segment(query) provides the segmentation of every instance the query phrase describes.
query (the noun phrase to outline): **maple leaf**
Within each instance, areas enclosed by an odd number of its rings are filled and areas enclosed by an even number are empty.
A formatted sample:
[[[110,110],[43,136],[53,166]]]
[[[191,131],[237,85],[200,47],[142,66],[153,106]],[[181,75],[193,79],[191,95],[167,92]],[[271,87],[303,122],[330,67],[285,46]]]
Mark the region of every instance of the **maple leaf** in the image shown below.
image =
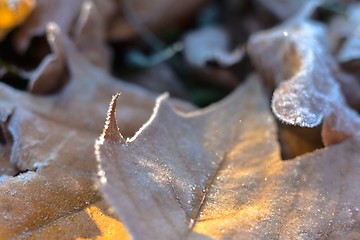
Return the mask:
[[[109,203],[134,239],[189,239],[195,239],[209,237],[216,239],[241,238],[246,239],[287,239],[297,235],[305,239],[343,236],[358,238],[360,222],[358,184],[360,163],[358,159],[360,138],[350,139],[342,144],[334,146],[288,161],[281,161],[277,140],[275,122],[268,108],[268,102],[257,77],[253,76],[242,86],[226,99],[208,108],[187,114],[174,111],[168,103],[165,96],[160,97],[152,117],[133,138],[124,139],[118,130],[115,114],[117,96],[113,97],[104,131],[96,145],[97,158],[99,162],[100,188],[103,196]]]
[[[124,97],[123,120],[129,124],[124,126],[123,130],[131,136],[150,116],[156,99],[156,95],[134,85],[122,82],[111,77],[100,68],[93,65],[84,57],[79,52],[73,43],[60,30],[54,23],[48,26],[49,35],[48,39],[61,56],[54,64],[66,64],[69,68],[70,80],[58,93],[47,96],[39,96],[16,90],[2,83],[0,85],[1,119],[4,133],[9,132],[11,137],[6,142],[4,149],[11,147],[11,152],[8,157],[8,161],[21,173],[17,176],[2,176],[0,183],[0,235],[5,238],[27,236],[39,231],[46,225],[79,211],[92,203],[97,202],[100,198],[94,186],[94,181],[96,170],[96,161],[93,151],[93,144],[101,129],[101,125],[105,116],[109,98],[115,91],[121,91]],[[183,109],[194,109],[189,104],[174,100],[174,104]],[[39,78],[38,81],[58,81],[55,75],[54,79]]]

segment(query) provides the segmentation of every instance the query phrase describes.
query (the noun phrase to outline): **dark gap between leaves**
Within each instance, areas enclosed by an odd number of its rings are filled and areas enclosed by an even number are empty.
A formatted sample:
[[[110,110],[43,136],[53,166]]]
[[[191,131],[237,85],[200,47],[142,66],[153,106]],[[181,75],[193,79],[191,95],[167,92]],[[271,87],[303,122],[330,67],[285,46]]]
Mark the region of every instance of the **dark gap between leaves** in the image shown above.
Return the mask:
[[[312,152],[318,149],[324,148],[321,137],[321,130],[322,126],[320,125],[316,127],[312,128],[305,128],[297,126],[293,126],[285,124],[277,120],[278,132],[278,140],[281,147],[281,156],[282,160],[289,160],[302,155],[306,153]]]
[[[14,176],[13,174],[13,177],[16,177],[22,174],[29,172],[37,172],[37,170],[38,168],[31,169],[21,170],[17,168],[17,172]]]
[[[30,71],[35,69],[41,62],[51,51],[46,39],[44,36],[40,37],[34,37],[31,42],[28,48],[24,53],[20,53],[15,49],[13,41],[14,37],[13,30],[0,44],[0,66],[5,72],[1,77],[0,81],[5,83],[17,89],[22,90],[26,90],[28,86],[29,81],[26,77],[23,71]]]

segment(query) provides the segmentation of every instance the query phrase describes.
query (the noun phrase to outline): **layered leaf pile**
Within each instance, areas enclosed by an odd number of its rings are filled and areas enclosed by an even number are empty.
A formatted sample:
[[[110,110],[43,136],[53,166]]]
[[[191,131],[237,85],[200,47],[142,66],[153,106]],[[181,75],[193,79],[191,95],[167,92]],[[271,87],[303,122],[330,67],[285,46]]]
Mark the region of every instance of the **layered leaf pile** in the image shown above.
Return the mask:
[[[87,1],[38,0],[0,1],[0,78],[0,239],[356,239],[360,238],[360,96],[358,35],[360,7],[355,3],[349,3],[337,12],[330,3],[319,1],[267,1],[225,2],[159,0],[150,2],[133,0]],[[169,45],[173,36],[162,36],[170,29],[177,29],[177,39]],[[33,48],[38,52],[40,61],[26,65],[28,59],[37,59],[38,55],[32,55]],[[206,23],[195,25],[193,16]],[[26,83],[24,88],[15,81]],[[36,46],[38,40],[45,46]],[[218,101],[220,94],[227,96]]]

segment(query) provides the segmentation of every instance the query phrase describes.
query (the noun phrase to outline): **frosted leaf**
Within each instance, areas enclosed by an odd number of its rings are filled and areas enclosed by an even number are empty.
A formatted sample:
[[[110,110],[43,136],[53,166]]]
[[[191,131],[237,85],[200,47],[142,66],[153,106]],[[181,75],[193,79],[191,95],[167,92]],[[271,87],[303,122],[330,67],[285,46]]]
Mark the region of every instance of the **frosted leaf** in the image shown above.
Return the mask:
[[[119,118],[125,124],[120,127],[128,135],[133,135],[151,115],[157,96],[144,89],[131,84],[116,80],[99,67],[93,65],[81,54],[76,46],[59,28],[56,24],[50,24],[48,29],[50,45],[54,46],[53,50],[59,51],[67,65],[70,79],[60,91],[51,95],[36,95],[26,92],[20,91],[0,82],[0,123],[6,122],[5,130],[10,132],[12,139],[9,144],[2,147],[4,158],[14,164],[17,171],[24,172],[17,176],[2,177],[0,181],[0,238],[9,239],[26,235],[26,233],[46,228],[60,218],[66,217],[99,200],[99,196],[94,184],[97,168],[95,156],[93,151],[94,141],[99,134],[105,116],[109,98],[117,91],[121,92],[124,99]],[[46,84],[46,81],[57,81],[56,76],[50,74],[48,78],[44,78],[36,84]],[[172,99],[177,107],[183,107],[193,109],[191,105]],[[95,225],[92,221],[87,224]],[[54,60],[55,65],[60,63]]]
[[[134,138],[119,142],[117,127],[105,127],[105,132],[96,144],[100,171],[107,179],[106,184],[99,184],[102,195],[125,225],[132,239],[170,239],[289,239],[300,234],[305,240],[323,236],[336,239],[347,238],[359,239],[360,216],[357,210],[360,206],[359,175],[360,166],[359,151],[360,137],[350,139],[341,144],[320,150],[289,161],[281,161],[277,139],[276,124],[269,111],[267,98],[262,90],[257,77],[252,76],[230,96],[222,101],[207,108],[186,114],[175,112],[168,104],[166,96],[160,98],[151,118]],[[114,101],[110,104],[109,126],[116,126]],[[328,222],[333,223],[330,230]]]
[[[336,118],[344,118],[343,113],[349,122],[354,124],[348,124],[333,126],[337,131],[355,134],[360,127],[358,123],[359,116],[347,106],[339,83],[335,78],[334,72],[338,71],[338,67],[330,54],[328,49],[329,45],[327,38],[325,26],[320,23],[308,20],[304,18],[300,15],[291,19],[279,26],[272,29],[256,33],[251,36],[248,46],[248,50],[253,62],[262,75],[266,83],[275,88],[272,101],[272,109],[274,113],[278,118],[286,123],[306,127],[313,127],[319,125],[323,119],[331,115]],[[330,138],[324,138],[323,141],[327,144],[331,144]],[[342,113],[337,110],[344,109]]]

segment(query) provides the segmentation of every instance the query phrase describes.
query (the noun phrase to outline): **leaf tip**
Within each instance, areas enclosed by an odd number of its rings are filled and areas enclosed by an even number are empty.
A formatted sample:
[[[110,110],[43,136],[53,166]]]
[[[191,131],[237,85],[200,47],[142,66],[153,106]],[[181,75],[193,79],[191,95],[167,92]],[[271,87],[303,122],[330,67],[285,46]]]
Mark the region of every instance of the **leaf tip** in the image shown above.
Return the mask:
[[[116,110],[117,100],[119,97],[121,93],[116,93],[112,98],[111,102],[110,102],[104,127],[103,132],[99,139],[100,141],[104,141],[106,139],[116,142],[124,142],[124,139],[120,132],[117,124],[116,115]]]
[[[60,29],[58,25],[54,22],[49,22],[46,27],[47,29],[47,37],[48,41],[50,44],[54,42],[57,36],[60,32]]]

